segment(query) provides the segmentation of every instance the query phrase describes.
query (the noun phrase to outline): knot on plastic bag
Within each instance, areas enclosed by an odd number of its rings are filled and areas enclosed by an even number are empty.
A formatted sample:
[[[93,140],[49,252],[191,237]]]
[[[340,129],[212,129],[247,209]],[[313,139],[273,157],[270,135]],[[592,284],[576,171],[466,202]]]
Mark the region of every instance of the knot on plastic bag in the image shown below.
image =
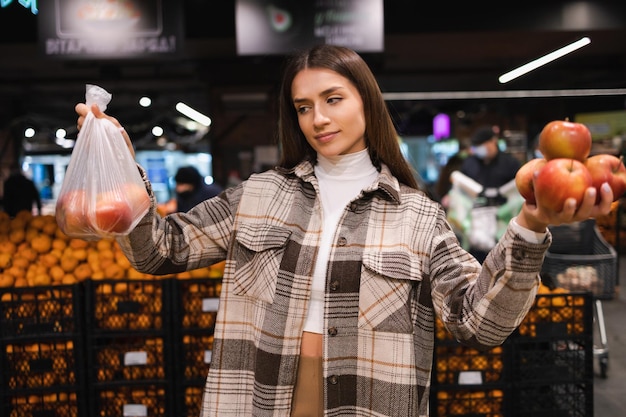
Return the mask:
[[[103,88],[99,86],[91,84],[86,84],[86,92],[85,96],[86,100],[86,104],[90,109],[92,104],[97,104],[100,110],[103,112],[105,111],[112,98],[112,94],[108,92]]]

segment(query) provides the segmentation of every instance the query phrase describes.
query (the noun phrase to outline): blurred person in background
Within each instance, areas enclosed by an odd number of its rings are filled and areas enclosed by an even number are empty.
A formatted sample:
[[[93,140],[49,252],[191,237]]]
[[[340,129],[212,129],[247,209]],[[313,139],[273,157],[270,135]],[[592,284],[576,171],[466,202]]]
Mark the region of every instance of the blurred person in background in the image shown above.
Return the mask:
[[[196,168],[192,166],[184,166],[179,168],[174,178],[176,182],[175,192],[176,192],[177,211],[186,212],[199,203],[217,195],[224,189],[216,183],[207,184],[204,178]]]
[[[496,208],[507,203],[507,197],[499,192],[499,188],[515,179],[516,174],[521,165],[520,161],[511,155],[504,152],[499,148],[499,128],[490,125],[477,128],[471,139],[471,153],[463,162],[460,168],[460,172],[480,184],[483,188],[475,202],[472,212],[472,223],[470,228],[467,232],[469,244],[469,252],[482,262],[486,257],[489,251],[495,244],[496,235],[498,231],[497,225],[498,221]],[[517,212],[518,206],[512,211]]]
[[[520,168],[520,161],[511,155],[501,151],[498,144],[499,138],[499,130],[491,126],[483,126],[476,131],[471,139],[471,153],[463,162],[461,166],[460,171],[480,184],[485,188],[497,188],[514,179],[518,169]]]
[[[160,214],[164,215],[172,213],[177,211],[182,212],[187,212],[196,205],[201,202],[217,195],[224,189],[217,183],[207,184],[204,178],[196,168],[192,166],[183,166],[178,169],[174,179],[176,183],[175,188],[175,197],[164,203],[159,205],[158,210]]]
[[[15,217],[21,211],[26,211],[33,212],[33,209],[36,208],[36,214],[41,216],[42,210],[41,196],[34,182],[26,176],[19,166],[13,166],[10,175],[4,182],[4,188],[3,205],[4,209],[10,217]]]

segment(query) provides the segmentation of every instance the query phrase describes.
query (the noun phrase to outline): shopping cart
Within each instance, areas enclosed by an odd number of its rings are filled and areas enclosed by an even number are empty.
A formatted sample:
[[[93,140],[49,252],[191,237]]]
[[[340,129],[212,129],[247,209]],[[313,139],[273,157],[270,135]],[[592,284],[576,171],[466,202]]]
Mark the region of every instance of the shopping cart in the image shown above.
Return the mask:
[[[594,344],[593,353],[599,362],[599,371],[602,378],[607,378],[609,351],[602,305],[602,300],[609,300],[614,297],[618,271],[617,258],[617,252],[604,238],[597,227],[595,219],[589,219],[582,222],[550,227],[553,238],[552,244],[546,254],[542,269],[542,276],[552,280],[555,285],[571,291],[588,291],[592,293],[594,298]]]

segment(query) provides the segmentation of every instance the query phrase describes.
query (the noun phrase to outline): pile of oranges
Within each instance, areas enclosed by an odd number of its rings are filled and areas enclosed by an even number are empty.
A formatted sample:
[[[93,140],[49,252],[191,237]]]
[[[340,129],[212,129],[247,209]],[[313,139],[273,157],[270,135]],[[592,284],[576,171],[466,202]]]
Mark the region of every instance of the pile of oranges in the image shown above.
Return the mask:
[[[166,276],[155,276],[142,273],[134,269],[124,255],[114,239],[105,239],[90,241],[68,237],[58,226],[54,215],[34,215],[26,210],[11,218],[4,212],[0,212],[0,287],[17,287],[63,285],[75,284],[87,279],[109,279],[220,278],[223,273],[223,262],[209,267]]]

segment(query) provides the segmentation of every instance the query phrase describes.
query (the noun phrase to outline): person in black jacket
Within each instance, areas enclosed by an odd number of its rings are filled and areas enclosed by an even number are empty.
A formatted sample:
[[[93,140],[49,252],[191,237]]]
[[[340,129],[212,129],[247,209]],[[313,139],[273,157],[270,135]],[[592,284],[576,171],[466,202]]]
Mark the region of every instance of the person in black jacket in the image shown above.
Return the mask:
[[[484,201],[480,204],[488,206],[499,206],[506,203],[506,198],[499,194],[496,190],[514,179],[517,172],[521,165],[520,161],[511,155],[500,150],[498,143],[499,139],[498,130],[492,126],[483,126],[476,130],[471,140],[471,153],[462,163],[460,172],[482,185],[483,189],[481,195]],[[480,262],[484,260],[490,248],[470,246],[469,250]]]
[[[41,215],[42,204],[40,194],[34,182],[25,176],[21,169],[17,167],[13,167],[11,173],[4,183],[3,207],[10,217],[15,217],[21,211],[28,211],[32,212],[34,206],[36,206],[38,215]]]
[[[217,195],[224,189],[216,183],[206,184],[203,177],[195,167],[191,166],[184,166],[179,168],[174,178],[176,182],[176,211],[186,212],[201,202]]]
[[[472,150],[471,155],[464,160],[460,170],[464,174],[481,184],[485,188],[497,188],[514,179],[517,172],[520,167],[520,161],[511,155],[501,151],[498,145],[498,131],[491,126],[486,126],[478,129],[472,137],[471,142]]]

